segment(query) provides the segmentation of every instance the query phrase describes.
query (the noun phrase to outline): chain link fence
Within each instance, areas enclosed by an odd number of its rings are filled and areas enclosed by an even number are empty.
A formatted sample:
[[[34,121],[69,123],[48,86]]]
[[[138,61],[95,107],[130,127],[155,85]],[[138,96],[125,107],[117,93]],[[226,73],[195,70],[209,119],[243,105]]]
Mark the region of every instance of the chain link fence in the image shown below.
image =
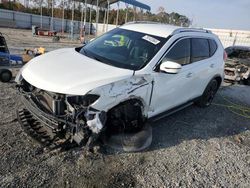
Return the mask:
[[[62,19],[58,18],[53,18],[46,16],[37,15],[14,11],[2,9],[0,9],[0,27],[20,28],[25,29],[31,29],[33,25],[36,26],[40,27],[44,29],[50,30],[52,25],[54,30],[58,32],[65,31],[69,33],[71,33],[71,32],[73,28],[73,33],[78,36],[80,32],[81,22],[79,21],[73,21],[73,25],[71,20],[66,19],[65,18],[63,22]],[[86,23],[86,25],[85,29],[87,34],[88,34],[90,30],[90,33],[94,33],[95,31],[93,24]]]
[[[55,31],[60,32],[63,30],[71,34],[73,28],[73,32],[75,37],[79,36],[81,23],[78,21],[74,21],[72,25],[72,20],[65,19],[62,24],[62,19],[58,18],[52,18],[47,16],[43,16],[32,14],[2,9],[0,9],[0,27],[9,27],[16,28],[31,29],[33,25],[40,27],[42,26],[43,29],[50,29],[52,24]],[[250,31],[231,30],[215,29],[208,29],[210,30],[219,37],[224,47],[225,48],[229,46],[237,45],[244,46],[250,46]],[[86,23],[85,30],[87,35],[90,31],[92,34],[96,32],[93,24]],[[103,27],[104,28],[103,24],[99,24],[97,33],[104,33]],[[115,28],[115,26],[109,24],[109,29]]]
[[[210,30],[219,37],[224,47],[225,48],[231,46],[250,46],[250,31],[231,30],[224,30],[212,29],[208,29]]]

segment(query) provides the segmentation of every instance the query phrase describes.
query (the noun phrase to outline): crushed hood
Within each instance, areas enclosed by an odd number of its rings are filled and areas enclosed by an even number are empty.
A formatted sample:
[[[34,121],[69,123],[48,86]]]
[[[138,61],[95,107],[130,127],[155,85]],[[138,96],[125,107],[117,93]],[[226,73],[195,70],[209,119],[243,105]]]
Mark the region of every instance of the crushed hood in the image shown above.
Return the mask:
[[[103,63],[90,58],[79,53],[73,49],[60,49],[45,54],[40,56],[33,59],[21,70],[21,74],[24,79],[32,85],[38,88],[49,91],[59,93],[75,95],[84,95],[89,91],[97,87],[113,82],[127,78],[133,75],[133,71],[132,70],[117,68]]]

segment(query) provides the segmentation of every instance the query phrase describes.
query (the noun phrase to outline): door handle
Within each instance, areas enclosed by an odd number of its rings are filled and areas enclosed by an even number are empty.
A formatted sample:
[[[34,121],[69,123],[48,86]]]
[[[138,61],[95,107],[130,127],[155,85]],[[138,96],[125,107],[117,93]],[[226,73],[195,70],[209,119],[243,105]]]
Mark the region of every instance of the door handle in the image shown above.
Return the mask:
[[[210,67],[213,68],[214,68],[214,64],[211,64]]]
[[[191,72],[187,74],[186,77],[188,78],[192,77],[193,74]]]

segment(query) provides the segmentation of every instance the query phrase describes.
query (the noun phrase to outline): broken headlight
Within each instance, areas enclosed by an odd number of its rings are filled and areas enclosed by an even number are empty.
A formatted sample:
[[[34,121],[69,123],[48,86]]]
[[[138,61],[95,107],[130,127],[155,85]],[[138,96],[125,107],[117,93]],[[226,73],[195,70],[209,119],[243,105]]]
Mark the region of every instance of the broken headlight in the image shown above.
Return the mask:
[[[92,104],[100,97],[99,95],[91,94],[86,94],[88,95],[80,96],[68,96],[67,99],[68,103],[73,106],[77,105],[77,106],[81,105],[79,106],[84,106],[86,107]]]

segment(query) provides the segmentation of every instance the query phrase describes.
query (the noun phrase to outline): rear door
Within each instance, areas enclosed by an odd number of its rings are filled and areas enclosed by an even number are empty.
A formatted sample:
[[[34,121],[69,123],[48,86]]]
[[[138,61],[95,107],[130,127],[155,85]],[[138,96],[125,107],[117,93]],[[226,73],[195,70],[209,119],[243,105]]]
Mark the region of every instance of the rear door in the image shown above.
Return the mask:
[[[215,64],[216,62],[211,61],[210,54],[210,49],[209,40],[206,38],[192,38],[191,41],[191,58],[190,67],[192,70],[193,76],[192,74],[193,79],[192,84],[192,89],[190,94],[191,98],[195,98],[201,96],[205,88],[210,80],[214,75],[213,71],[215,68]]]

